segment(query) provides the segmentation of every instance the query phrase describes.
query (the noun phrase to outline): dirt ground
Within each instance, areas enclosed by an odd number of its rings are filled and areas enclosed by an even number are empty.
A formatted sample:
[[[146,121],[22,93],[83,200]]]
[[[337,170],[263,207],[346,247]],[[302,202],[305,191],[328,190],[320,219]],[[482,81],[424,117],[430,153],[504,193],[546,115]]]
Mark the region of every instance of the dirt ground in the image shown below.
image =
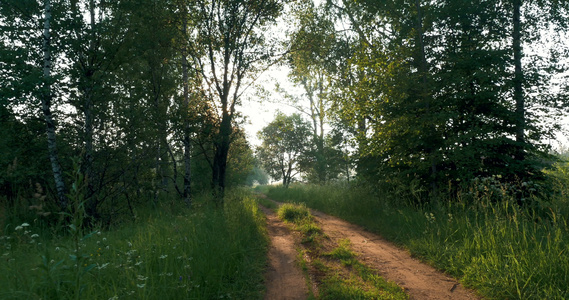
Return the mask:
[[[269,267],[265,275],[266,289],[265,300],[281,300],[306,299],[308,295],[308,291],[303,273],[296,262],[297,251],[296,250],[296,238],[283,222],[280,221],[274,212],[267,208],[260,206],[260,207],[267,217],[267,227],[271,242],[268,254]]]
[[[464,288],[458,281],[415,259],[406,251],[402,250],[375,234],[366,231],[360,227],[317,211],[311,210],[325,233],[333,240],[349,239],[353,250],[361,261],[370,267],[377,270],[386,279],[394,282],[403,287],[411,299],[451,299],[455,300],[470,299],[480,299],[470,291]]]
[[[377,235],[367,232],[360,227],[317,211],[311,210],[317,221],[324,232],[333,240],[349,239],[352,245],[352,249],[363,263],[376,270],[386,279],[394,282],[405,289],[411,299],[458,299],[481,299],[472,292],[464,288],[458,281],[411,257],[408,252],[400,249]],[[261,207],[267,217],[268,229],[271,240],[271,247],[269,251],[269,261],[270,265],[266,275],[267,291],[264,299],[306,299],[308,294],[305,279],[296,262],[298,240],[290,230],[279,220],[274,212],[269,209]]]

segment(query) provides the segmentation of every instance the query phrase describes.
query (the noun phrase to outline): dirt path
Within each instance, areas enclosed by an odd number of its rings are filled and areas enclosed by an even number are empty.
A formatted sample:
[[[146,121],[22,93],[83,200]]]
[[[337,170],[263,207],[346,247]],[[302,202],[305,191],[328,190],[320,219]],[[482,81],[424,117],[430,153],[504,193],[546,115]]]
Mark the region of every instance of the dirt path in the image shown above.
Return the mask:
[[[463,287],[454,279],[411,257],[409,253],[400,249],[377,235],[368,232],[360,227],[317,211],[311,210],[325,233],[333,240],[349,239],[352,244],[352,249],[358,254],[360,259],[367,265],[379,271],[383,277],[398,284],[405,289],[412,299],[454,299],[458,300],[465,299],[480,299],[471,292]]]
[[[277,217],[273,211],[262,206],[259,206],[267,218],[267,228],[271,240],[271,244],[268,255],[269,263],[269,268],[265,275],[266,289],[265,300],[279,300],[306,299],[308,295],[308,291],[303,273],[296,263],[296,258],[297,254],[296,247],[295,238],[290,230]]]
[[[358,226],[314,210],[311,211],[322,230],[333,240],[350,239],[353,251],[358,254],[360,260],[370,267],[377,270],[386,279],[394,282],[405,289],[412,299],[454,299],[458,300],[467,299],[481,299],[472,292],[466,289],[454,279],[411,257],[408,252],[400,249],[377,235],[366,231]],[[276,216],[274,212],[261,206],[268,219],[268,228],[271,238],[272,246],[269,252],[270,268],[266,278],[267,286],[267,293],[265,299],[306,299],[307,291],[306,285],[303,275],[294,262],[296,257],[295,244],[295,238],[288,229]]]

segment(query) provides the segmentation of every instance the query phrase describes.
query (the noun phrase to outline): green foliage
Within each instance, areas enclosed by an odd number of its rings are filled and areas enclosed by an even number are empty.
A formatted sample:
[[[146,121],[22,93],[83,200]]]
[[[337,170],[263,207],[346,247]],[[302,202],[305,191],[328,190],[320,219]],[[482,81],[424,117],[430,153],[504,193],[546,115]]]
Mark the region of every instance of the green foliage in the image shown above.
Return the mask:
[[[390,1],[343,1],[333,9],[342,19],[348,21],[352,35],[338,36],[336,52],[343,63],[338,63],[334,85],[334,111],[354,136],[358,154],[358,175],[366,176],[372,182],[391,180],[403,183],[417,180],[425,190],[423,199],[429,194],[434,195],[451,181],[454,186],[458,181],[467,182],[476,177],[502,176],[503,183],[518,180],[538,180],[542,177],[541,169],[548,160],[548,146],[543,143],[560,123],[555,119],[564,114],[560,104],[566,98],[561,94],[555,96],[557,82],[551,79],[564,72],[556,58],[558,50],[551,49],[551,55],[539,47],[552,47],[543,38],[548,26],[561,26],[549,17],[547,11],[561,12],[568,6],[546,2],[523,2],[522,42],[524,57],[522,67],[524,96],[516,98],[514,75],[513,6],[499,1],[480,1],[473,5],[458,1],[440,1],[436,3],[394,0]]]
[[[281,201],[300,201],[308,206],[353,222],[379,234],[405,247],[413,254],[457,277],[466,285],[475,289],[485,297],[500,299],[563,299],[569,297],[565,288],[569,283],[566,277],[558,275],[568,273],[569,260],[564,254],[568,248],[567,240],[569,236],[567,198],[557,198],[552,202],[545,202],[535,198],[532,205],[518,206],[516,198],[494,183],[480,182],[469,190],[461,191],[458,198],[454,197],[417,208],[405,205],[406,201],[389,191],[344,185],[308,186],[294,186],[288,189],[272,187],[268,193],[269,197]],[[497,193],[505,198],[498,202],[492,199]]]
[[[279,112],[273,121],[266,126],[257,134],[262,141],[262,145],[257,148],[257,157],[270,176],[278,180],[282,179],[285,187],[289,185],[293,179],[306,165],[307,154],[310,149],[311,134],[308,123],[298,114],[287,116]]]
[[[91,234],[85,234],[79,239],[80,255],[75,250],[73,236],[52,236],[50,229],[39,227],[37,223],[26,223],[15,226],[10,224],[0,238],[0,245],[3,255],[0,264],[0,299],[73,299],[78,297],[90,299],[128,298],[147,299],[210,299],[222,297],[244,299],[260,299],[263,289],[262,278],[268,241],[264,218],[248,193],[242,190],[228,192],[226,203],[222,210],[209,206],[210,200],[203,197],[196,200],[196,209],[190,212],[177,203],[156,208],[139,208],[139,221],[133,224],[126,224],[108,231],[96,230]],[[81,273],[78,289],[75,283],[78,277],[77,268]]]

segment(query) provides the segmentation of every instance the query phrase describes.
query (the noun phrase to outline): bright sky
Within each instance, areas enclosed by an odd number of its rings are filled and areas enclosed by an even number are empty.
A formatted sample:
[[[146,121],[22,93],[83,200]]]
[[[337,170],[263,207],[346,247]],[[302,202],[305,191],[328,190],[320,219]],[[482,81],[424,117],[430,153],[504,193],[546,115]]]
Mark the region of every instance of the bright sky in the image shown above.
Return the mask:
[[[258,146],[262,143],[257,139],[257,132],[261,130],[273,120],[277,111],[283,112],[288,115],[299,112],[285,103],[283,99],[275,90],[276,82],[282,87],[288,89],[296,89],[287,77],[288,71],[285,67],[275,67],[266,72],[259,79],[258,84],[262,85],[269,94],[270,99],[261,99],[253,94],[248,99],[244,98],[241,111],[246,118],[246,122],[244,127],[247,134],[247,138],[253,147]],[[254,91],[249,92],[254,94]]]

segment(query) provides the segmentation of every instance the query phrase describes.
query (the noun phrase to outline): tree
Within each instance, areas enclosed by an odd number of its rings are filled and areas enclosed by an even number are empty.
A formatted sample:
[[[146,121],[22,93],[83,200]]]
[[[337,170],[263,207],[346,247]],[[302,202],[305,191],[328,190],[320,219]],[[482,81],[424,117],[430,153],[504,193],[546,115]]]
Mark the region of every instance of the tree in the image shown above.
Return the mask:
[[[294,106],[309,117],[312,125],[313,137],[315,144],[313,172],[315,181],[324,182],[328,180],[328,164],[327,149],[325,149],[325,125],[328,121],[331,106],[330,93],[331,84],[330,69],[334,67],[333,47],[336,41],[336,36],[333,22],[322,6],[315,8],[313,2],[300,2],[295,11],[297,26],[290,35],[291,51],[288,56],[288,63],[291,69],[288,76],[294,84],[301,87],[304,91],[302,98],[308,99],[308,105],[304,104],[302,99],[296,99],[290,95],[286,98],[294,99]]]
[[[190,34],[196,38],[189,52],[207,94],[205,100],[214,102],[210,107],[215,107],[218,119],[218,125],[214,142],[215,152],[212,164],[212,186],[218,201],[222,201],[226,184],[227,161],[231,142],[231,136],[234,130],[232,125],[236,114],[236,108],[245,89],[251,84],[252,76],[262,69],[260,64],[267,61],[275,50],[267,40],[265,36],[265,32],[281,13],[284,2],[279,0],[212,0],[208,2],[197,1],[190,11],[195,26]]]
[[[555,64],[536,56],[526,56],[522,50],[538,41],[539,32],[544,30],[535,24],[546,22],[549,14],[544,12],[554,7],[559,17],[557,4],[540,1],[478,1],[476,5],[458,1],[331,1],[348,30],[343,38],[349,49],[343,53],[347,64],[341,68],[335,90],[341,92],[334,97],[339,116],[350,126],[363,129],[358,131],[360,161],[371,162],[376,167],[366,168],[375,181],[378,173],[388,180],[399,177],[401,182],[418,179],[434,193],[436,187],[453,182],[467,182],[475,176],[502,175],[503,180],[515,180],[524,176],[539,177],[541,165],[540,160],[548,150],[542,142],[549,130],[539,123],[538,110],[558,107],[558,97],[545,93],[529,93],[525,90],[529,85],[547,90],[551,83],[549,71],[558,68]],[[555,115],[552,109],[545,115]],[[555,121],[547,126],[554,127]]]
[[[2,36],[0,52],[2,59],[0,64],[4,70],[0,76],[0,83],[7,91],[7,95],[1,95],[5,99],[14,102],[21,102],[20,97],[32,101],[39,99],[42,113],[46,128],[47,146],[52,173],[56,187],[58,203],[61,210],[65,210],[67,206],[66,188],[59,157],[56,139],[56,122],[53,115],[53,107],[55,94],[54,88],[58,76],[53,76],[56,58],[53,49],[54,42],[52,35],[54,21],[51,0],[46,0],[41,3],[34,1],[7,1],[0,1],[0,24],[5,27],[2,31],[7,35]],[[40,19],[44,25],[39,28]]]
[[[258,133],[259,139],[262,140],[262,144],[257,150],[257,156],[266,171],[275,179],[283,181],[283,186],[288,187],[294,177],[300,173],[303,169],[303,164],[302,160],[306,158],[306,154],[311,150],[312,135],[309,123],[302,119],[299,114],[294,114],[289,117],[279,112],[273,121],[266,126],[263,130]]]

